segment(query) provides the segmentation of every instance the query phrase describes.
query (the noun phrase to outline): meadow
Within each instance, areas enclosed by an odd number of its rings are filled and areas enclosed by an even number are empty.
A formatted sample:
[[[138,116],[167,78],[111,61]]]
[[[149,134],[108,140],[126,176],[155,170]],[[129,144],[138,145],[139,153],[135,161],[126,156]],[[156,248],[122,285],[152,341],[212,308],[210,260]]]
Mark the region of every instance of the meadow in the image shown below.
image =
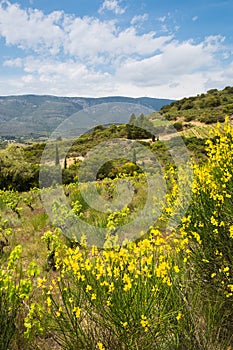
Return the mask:
[[[112,178],[104,177],[93,183],[81,184],[76,181],[62,186],[69,205],[69,210],[55,199],[51,210],[56,214],[54,220],[46,213],[41,197],[48,192],[51,198],[54,191],[59,190],[61,186],[53,183],[51,187],[41,189],[35,188],[22,192],[10,188],[0,190],[0,262],[0,350],[45,350],[49,349],[82,350],[152,350],[229,350],[233,349],[233,220],[232,212],[233,198],[233,129],[228,117],[224,123],[218,124],[212,131],[212,137],[205,141],[204,161],[191,163],[193,178],[187,173],[179,171],[167,160],[163,170],[168,191],[162,200],[157,193],[152,193],[149,217],[153,219],[159,202],[161,210],[146,232],[137,232],[130,223],[137,219],[147,202],[148,188],[148,175],[128,163],[121,167],[121,172],[113,173]],[[113,211],[100,212],[88,206],[82,195],[85,188],[89,191],[95,186],[100,196],[111,204],[117,197],[117,185],[123,181],[126,186],[135,188],[130,204]],[[101,244],[91,244],[86,232],[66,229],[72,216],[99,229],[104,228],[105,236],[101,238]],[[128,226],[132,231],[121,238],[119,228]],[[154,150],[161,155],[162,143],[155,143]],[[189,184],[190,198],[187,207],[187,187],[182,184]]]

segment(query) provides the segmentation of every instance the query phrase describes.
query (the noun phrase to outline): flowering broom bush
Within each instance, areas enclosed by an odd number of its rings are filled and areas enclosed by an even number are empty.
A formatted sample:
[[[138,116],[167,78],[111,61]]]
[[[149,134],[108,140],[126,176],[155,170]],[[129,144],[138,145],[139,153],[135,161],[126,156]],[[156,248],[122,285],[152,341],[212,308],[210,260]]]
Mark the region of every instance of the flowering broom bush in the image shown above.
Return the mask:
[[[32,291],[33,285],[33,278],[40,272],[34,262],[30,263],[27,271],[23,273],[21,262],[22,247],[19,245],[14,248],[10,254],[5,267],[1,267],[0,272],[0,350],[6,350],[12,348],[12,341],[18,336],[17,323],[17,319],[22,308],[23,308],[25,301],[28,301]]]
[[[112,249],[98,250],[94,245],[90,251],[85,246],[68,249],[61,244],[57,245],[56,256],[56,261],[58,272],[52,281],[48,281],[44,278],[38,278],[38,284],[46,304],[38,306],[41,312],[41,321],[46,327],[46,331],[50,333],[62,348],[67,349],[147,349],[155,348],[168,349],[170,345],[176,347],[178,340],[179,324],[185,313],[186,305],[183,299],[183,294],[176,290],[179,283],[180,268],[175,263],[171,252],[176,244],[173,235],[165,239],[159,231],[152,228],[149,237],[137,243],[129,243],[123,247],[116,247]],[[30,315],[32,324],[35,319],[32,311]],[[31,325],[29,321],[26,325],[31,330]]]
[[[232,213],[233,201],[233,129],[227,117],[223,128],[218,125],[215,131],[214,138],[207,141],[206,146],[208,156],[208,160],[203,165],[194,167],[193,197],[188,215],[183,221],[182,231],[186,234],[189,244],[192,262],[192,266],[195,267],[195,277],[202,286],[202,294],[206,298],[211,298],[213,303],[218,303],[218,312],[224,322],[221,323],[222,332],[226,334],[233,334],[233,315],[232,311],[233,305],[233,217]]]

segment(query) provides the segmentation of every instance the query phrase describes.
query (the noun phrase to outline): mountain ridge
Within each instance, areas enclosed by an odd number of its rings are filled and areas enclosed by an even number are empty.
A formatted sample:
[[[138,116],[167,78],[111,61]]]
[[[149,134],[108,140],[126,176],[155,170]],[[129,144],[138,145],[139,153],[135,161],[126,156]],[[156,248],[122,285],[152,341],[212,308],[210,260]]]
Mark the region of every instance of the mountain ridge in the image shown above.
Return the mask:
[[[84,108],[86,108],[103,103],[119,102],[124,103],[132,103],[150,108],[154,110],[158,110],[163,106],[174,101],[175,100],[146,97],[140,97],[136,98],[123,96],[110,96],[94,98],[95,97],[81,97],[77,96],[69,97],[64,96],[44,95],[27,94],[25,95],[18,95],[0,96],[0,136],[24,136],[28,135],[35,136],[47,136],[61,123],[69,116],[80,111]]]

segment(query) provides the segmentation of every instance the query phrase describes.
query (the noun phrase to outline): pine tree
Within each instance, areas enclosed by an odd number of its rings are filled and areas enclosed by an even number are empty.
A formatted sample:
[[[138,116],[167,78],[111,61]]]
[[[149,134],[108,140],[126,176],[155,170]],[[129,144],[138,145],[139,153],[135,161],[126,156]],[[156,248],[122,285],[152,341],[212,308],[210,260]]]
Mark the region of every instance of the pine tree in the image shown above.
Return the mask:
[[[136,120],[136,117],[134,113],[132,113],[130,117],[129,124],[130,124],[134,125]]]
[[[56,166],[61,164],[60,163],[58,148],[58,145],[56,143],[56,149],[55,164]]]

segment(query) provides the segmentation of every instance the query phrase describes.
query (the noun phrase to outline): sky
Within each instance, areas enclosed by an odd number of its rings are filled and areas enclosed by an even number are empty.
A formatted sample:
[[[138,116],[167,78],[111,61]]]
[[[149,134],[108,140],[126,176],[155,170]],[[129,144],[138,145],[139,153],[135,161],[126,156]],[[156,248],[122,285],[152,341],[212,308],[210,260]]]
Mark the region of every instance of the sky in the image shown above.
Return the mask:
[[[233,85],[233,0],[126,0],[32,0],[0,1],[0,95],[36,94],[45,95],[94,97],[113,96],[149,97],[178,99],[203,93],[213,88],[221,89]]]

